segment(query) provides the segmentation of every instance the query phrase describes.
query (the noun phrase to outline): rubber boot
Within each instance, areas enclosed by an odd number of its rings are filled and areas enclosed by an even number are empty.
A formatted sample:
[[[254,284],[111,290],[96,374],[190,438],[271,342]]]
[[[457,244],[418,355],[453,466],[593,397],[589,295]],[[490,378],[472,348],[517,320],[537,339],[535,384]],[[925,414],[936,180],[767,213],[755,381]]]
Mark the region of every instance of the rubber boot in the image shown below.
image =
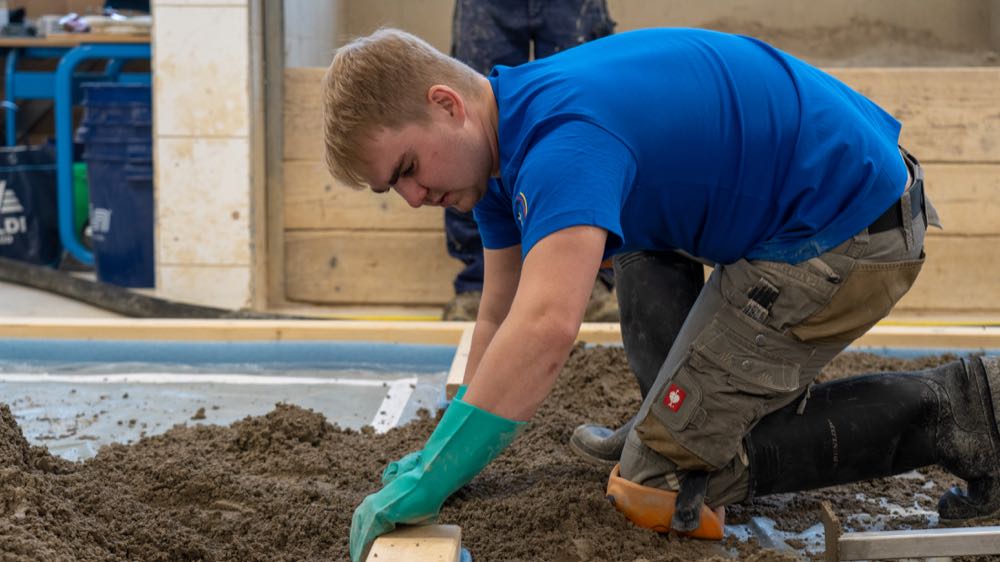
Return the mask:
[[[702,265],[674,252],[648,252],[642,251],[616,256],[614,260],[615,281],[623,342],[630,367],[637,381],[643,399],[652,387],[660,368],[704,283],[704,274]],[[611,468],[619,461],[627,436],[635,421],[634,417],[616,430],[594,424],[586,424],[576,427],[570,439],[570,447],[577,455],[591,463]]]
[[[595,465],[611,467],[617,463],[621,456],[627,435],[635,423],[635,416],[629,420],[615,431],[606,427],[595,424],[584,424],[576,427],[569,441],[570,448],[581,458]]]
[[[994,515],[1000,510],[1000,434],[996,425],[1000,382],[1000,363],[997,358],[971,358],[918,373],[885,373],[835,381],[815,386],[801,416],[796,414],[797,402],[763,418],[745,439],[749,462],[749,497],[805,490],[895,475],[935,463],[968,482],[968,492],[953,487],[939,499],[938,509],[941,520],[955,520]]]

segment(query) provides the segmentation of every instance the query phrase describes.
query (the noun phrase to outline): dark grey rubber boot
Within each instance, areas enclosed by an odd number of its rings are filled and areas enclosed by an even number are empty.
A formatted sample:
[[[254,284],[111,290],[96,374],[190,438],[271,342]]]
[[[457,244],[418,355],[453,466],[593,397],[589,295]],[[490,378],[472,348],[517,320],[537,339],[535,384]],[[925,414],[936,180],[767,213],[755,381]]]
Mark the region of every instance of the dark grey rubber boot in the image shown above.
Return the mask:
[[[962,520],[994,515],[1000,511],[1000,434],[997,423],[1000,412],[1000,357],[984,357],[965,361],[968,372],[967,378],[954,380],[944,386],[951,400],[953,423],[947,424],[939,436],[938,445],[941,455],[939,465],[967,481],[967,492],[955,486],[943,494],[938,503],[938,511],[941,518],[947,520]]]
[[[1000,434],[996,423],[1000,401],[1000,360],[976,357],[916,373],[884,373],[830,382],[814,387],[802,415],[796,415],[797,402],[763,418],[745,439],[749,460],[750,496],[806,490],[894,475],[935,463],[968,482],[967,492],[955,487],[939,498],[938,509],[941,520],[962,520],[1000,513]]]
[[[641,251],[619,255],[614,258],[616,288],[623,342],[631,370],[635,376],[643,399],[652,387],[660,368],[704,283],[703,265],[674,252],[651,252]],[[589,462],[611,468],[620,458],[628,433],[634,422],[634,418],[616,430],[594,424],[584,424],[577,427],[570,439],[570,449]]]
[[[570,448],[581,458],[593,464],[610,468],[617,464],[624,448],[625,440],[635,421],[635,416],[617,430],[613,430],[596,424],[584,424],[576,427],[569,441]]]

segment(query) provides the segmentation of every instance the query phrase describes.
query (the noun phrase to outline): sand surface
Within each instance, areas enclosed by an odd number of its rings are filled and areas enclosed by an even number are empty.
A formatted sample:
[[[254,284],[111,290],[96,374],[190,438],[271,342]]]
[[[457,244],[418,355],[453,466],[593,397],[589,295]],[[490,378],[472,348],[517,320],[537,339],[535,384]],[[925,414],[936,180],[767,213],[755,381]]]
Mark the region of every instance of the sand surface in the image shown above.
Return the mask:
[[[851,20],[851,25],[805,26],[792,29],[771,27],[757,22],[749,22],[734,18],[722,18],[703,23],[700,27],[731,33],[743,34],[758,38],[820,67],[902,67],[925,66],[931,67],[994,66],[1000,65],[1000,53],[989,47],[948,42],[928,32],[907,28],[887,22],[858,17]]]
[[[378,488],[378,476],[386,463],[421,446],[436,422],[427,416],[385,434],[338,429],[318,414],[293,406],[279,405],[265,416],[247,418],[228,426],[180,426],[130,445],[105,446],[94,460],[71,464],[27,443],[6,406],[0,412],[0,560],[346,560],[351,512],[364,496]],[[729,537],[722,545],[659,535],[632,526],[603,499],[607,473],[575,458],[565,445],[574,426],[589,420],[613,425],[623,422],[637,406],[640,398],[620,348],[575,348],[555,389],[525,434],[503,455],[445,505],[440,521],[462,525],[465,543],[478,561],[603,561],[650,562],[708,560],[723,554],[749,560],[788,560],[796,558]],[[818,523],[819,500],[829,500],[850,531],[874,524],[887,528],[926,527],[927,516],[893,516],[893,504],[932,511],[939,493],[954,480],[935,468],[900,477],[812,492],[760,498],[748,505],[729,508],[728,523],[740,524],[760,515],[774,519],[779,529],[798,532]],[[914,369],[949,358],[906,361],[848,353],[836,359],[824,376],[831,377],[874,370]]]

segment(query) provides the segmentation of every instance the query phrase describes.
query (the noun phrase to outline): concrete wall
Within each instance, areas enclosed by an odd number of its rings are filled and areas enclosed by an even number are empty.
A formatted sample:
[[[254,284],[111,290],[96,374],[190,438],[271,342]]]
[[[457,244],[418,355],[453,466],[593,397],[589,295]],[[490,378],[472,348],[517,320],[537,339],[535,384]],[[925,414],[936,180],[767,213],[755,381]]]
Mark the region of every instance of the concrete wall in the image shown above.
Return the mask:
[[[252,173],[256,165],[254,136],[262,121],[255,118],[254,85],[256,81],[254,45],[259,42],[252,33],[252,12],[258,0],[154,0],[152,6],[154,21],[153,38],[156,217],[156,294],[166,298],[228,308],[251,307],[255,302],[255,284],[265,282],[259,263],[264,231],[259,174]]]

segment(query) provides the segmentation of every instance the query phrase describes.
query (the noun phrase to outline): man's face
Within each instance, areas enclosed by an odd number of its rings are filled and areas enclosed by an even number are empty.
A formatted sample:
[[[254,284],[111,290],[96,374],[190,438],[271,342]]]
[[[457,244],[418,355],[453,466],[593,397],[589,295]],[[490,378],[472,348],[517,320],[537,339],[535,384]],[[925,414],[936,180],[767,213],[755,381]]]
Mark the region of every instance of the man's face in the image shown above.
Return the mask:
[[[381,128],[371,136],[364,147],[368,156],[368,174],[372,190],[379,193],[393,189],[414,208],[429,205],[454,208],[464,212],[470,211],[483,196],[493,167],[491,153],[487,140],[471,121],[456,113],[432,104],[430,120],[424,123],[407,125],[397,130]]]

